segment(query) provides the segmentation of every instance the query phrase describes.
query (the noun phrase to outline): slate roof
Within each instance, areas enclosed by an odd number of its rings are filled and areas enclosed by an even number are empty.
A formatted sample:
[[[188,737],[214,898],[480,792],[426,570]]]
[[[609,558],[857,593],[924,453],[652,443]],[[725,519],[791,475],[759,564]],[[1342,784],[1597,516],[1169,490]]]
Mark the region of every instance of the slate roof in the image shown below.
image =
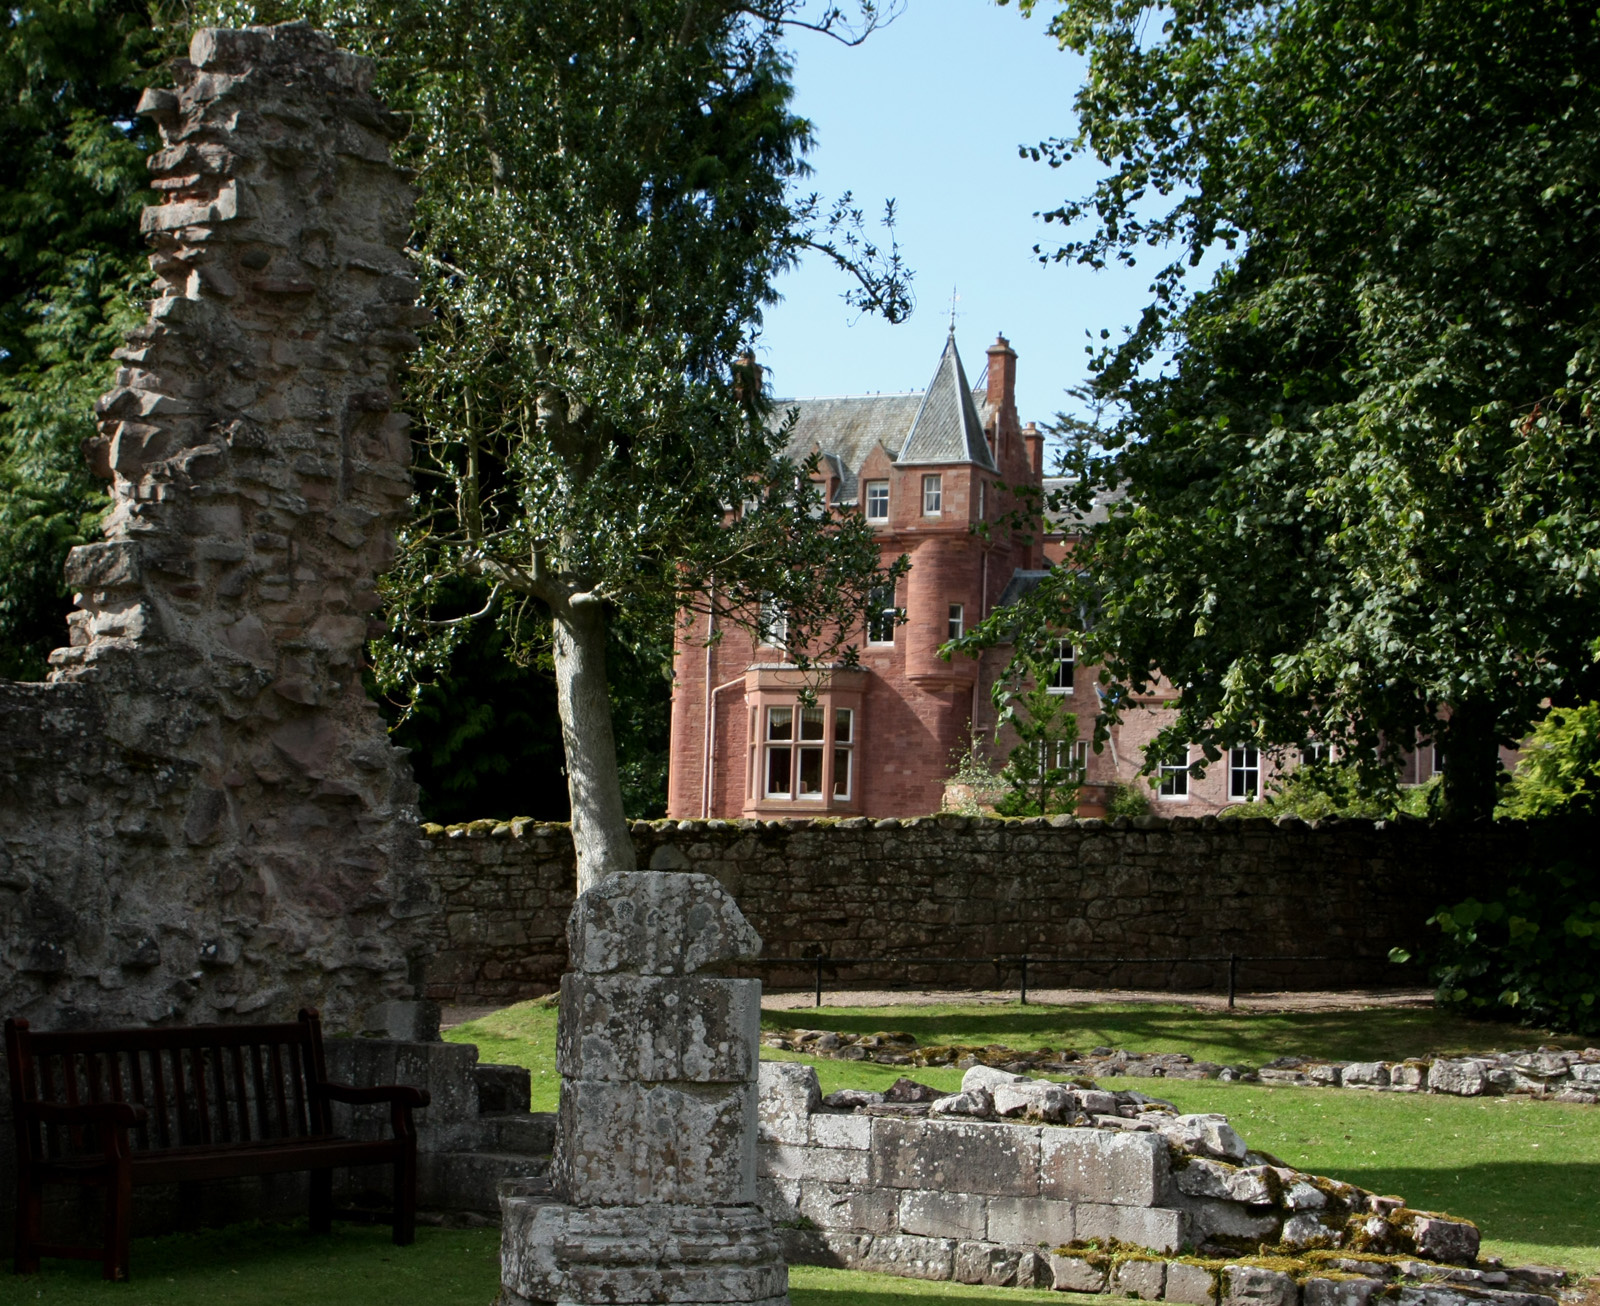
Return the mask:
[[[875,445],[882,447],[893,461],[915,463],[973,463],[995,470],[983,427],[990,415],[984,392],[973,390],[968,384],[952,335],[947,341],[930,385],[925,391],[874,395],[775,400],[775,418],[785,420],[791,409],[799,408],[798,418],[785,447],[789,456],[802,459],[816,446],[841,472],[838,502],[857,503],[859,470]]]
[[[1097,494],[1087,515],[1079,516],[1074,510],[1056,511],[1047,511],[1047,525],[1049,529],[1067,534],[1075,534],[1102,523],[1107,519],[1109,505],[1123,501],[1126,491],[1120,487],[1113,491],[1102,491]],[[1043,486],[1047,501],[1052,493],[1072,484],[1074,478],[1058,477],[1044,477]]]
[[[909,434],[899,452],[897,461],[911,464],[974,463],[994,471],[995,466],[952,333],[947,340],[937,368]]]

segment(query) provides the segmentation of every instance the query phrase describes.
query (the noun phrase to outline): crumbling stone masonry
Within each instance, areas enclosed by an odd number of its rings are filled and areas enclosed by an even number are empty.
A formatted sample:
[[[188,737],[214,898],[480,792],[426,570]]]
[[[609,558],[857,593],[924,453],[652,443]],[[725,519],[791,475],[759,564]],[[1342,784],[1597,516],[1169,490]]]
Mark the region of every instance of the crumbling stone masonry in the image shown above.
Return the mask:
[[[791,1262],[837,1265],[924,1279],[1042,1287],[1208,1306],[1554,1306],[1560,1271],[1480,1262],[1477,1226],[1331,1179],[1302,1173],[1250,1148],[1221,1115],[1182,1115],[1157,1099],[1029,1078],[978,1064],[966,1070],[961,1093],[943,1095],[907,1080],[887,1095],[846,1090],[822,1098],[811,1066],[769,1062],[761,1064],[759,1190],[764,1208],[779,1222]]]
[[[402,127],[370,93],[372,66],[304,26],[198,32],[170,90],[148,91],[139,109],[158,123],[165,146],[150,159],[161,201],[143,212],[158,281],[148,320],[130,336],[88,456],[113,493],[103,541],[73,550],[66,570],[77,594],[68,647],[55,651],[50,684],[0,683],[0,1009],[47,1027],[289,1017],[299,1004],[318,1004],[331,1029],[427,1037],[426,1011],[415,1003],[433,895],[416,868],[414,782],[361,684],[360,656],[409,491],[407,418],[392,410],[396,364],[416,343],[415,285],[405,253],[414,195],[388,151]]]
[[[562,1085],[551,1203],[535,1189],[510,1180],[502,1186],[502,1306],[542,1303],[715,1303],[776,1305],[787,1302],[787,1272],[777,1234],[756,1202],[757,1073],[760,983],[704,973],[759,952],[761,942],[731,897],[709,875],[640,872],[613,875],[579,898],[568,924],[572,971],[562,978],[557,1055]]]

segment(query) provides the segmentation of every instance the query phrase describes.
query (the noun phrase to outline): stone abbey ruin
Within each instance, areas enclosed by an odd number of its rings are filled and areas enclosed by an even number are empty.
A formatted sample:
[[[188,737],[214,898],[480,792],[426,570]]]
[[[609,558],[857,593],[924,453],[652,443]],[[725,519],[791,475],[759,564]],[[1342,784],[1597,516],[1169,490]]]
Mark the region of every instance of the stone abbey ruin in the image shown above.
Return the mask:
[[[971,1068],[960,1094],[822,1100],[809,1067],[759,1064],[759,983],[739,976],[760,950],[851,955],[870,943],[911,957],[935,940],[976,959],[1040,949],[1167,949],[1183,983],[1208,982],[1197,956],[1224,947],[1291,954],[1309,895],[1327,904],[1326,937],[1342,958],[1287,961],[1269,977],[1286,986],[1372,981],[1379,944],[1412,939],[1441,891],[1464,890],[1551,836],[1513,828],[1448,837],[1354,821],[1328,831],[1265,823],[907,821],[655,823],[635,828],[646,872],[611,878],[575,904],[565,832],[521,822],[423,829],[409,768],[362,689],[361,662],[410,488],[407,418],[394,411],[396,370],[425,319],[405,252],[414,196],[388,150],[403,128],[370,92],[372,67],[307,27],[200,31],[169,89],[145,95],[165,147],[150,160],[161,202],[144,211],[159,293],[126,346],[89,455],[114,494],[104,538],[69,557],[77,607],[48,684],[0,684],[0,1009],[45,1029],[278,1019],[314,1003],[335,1033],[329,1067],[339,1079],[425,1085],[433,1097],[420,1122],[422,1204],[504,1221],[502,1302],[777,1303],[787,1299],[786,1258],[976,1283],[1041,1285],[1187,1302],[1322,1306],[1548,1306],[1549,1275],[1476,1267],[1477,1229],[1256,1155],[1219,1117],[1179,1116],[1158,1100]],[[476,1064],[476,1049],[438,1042],[436,1000],[512,1001],[561,985],[560,1119],[530,1113],[527,1071]],[[304,1193],[292,1183],[252,1189],[238,1215],[294,1212]],[[11,1200],[11,1130],[0,1128],[0,1205]],[[357,1135],[383,1126],[359,1108],[344,1123]],[[1270,1245],[1279,1259],[1242,1256],[1249,1242]],[[359,1201],[359,1182],[341,1174],[340,1197]]]

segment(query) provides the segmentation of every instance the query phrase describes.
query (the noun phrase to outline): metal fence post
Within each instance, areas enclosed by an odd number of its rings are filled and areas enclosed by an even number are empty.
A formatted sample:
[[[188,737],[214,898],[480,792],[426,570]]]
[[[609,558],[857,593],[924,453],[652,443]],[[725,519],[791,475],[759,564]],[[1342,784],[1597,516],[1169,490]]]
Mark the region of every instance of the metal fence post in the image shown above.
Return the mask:
[[[1028,959],[1025,954],[1021,959],[1020,965],[1021,969],[1020,980],[1020,1005],[1027,1005],[1028,997]]]
[[[823,960],[820,955],[816,958],[815,967],[815,997],[814,1006],[820,1008],[822,1004],[823,982]]]
[[[1235,1004],[1238,958],[1236,954],[1230,953],[1229,958],[1228,981],[1228,1006],[1229,1010],[1235,1009]]]

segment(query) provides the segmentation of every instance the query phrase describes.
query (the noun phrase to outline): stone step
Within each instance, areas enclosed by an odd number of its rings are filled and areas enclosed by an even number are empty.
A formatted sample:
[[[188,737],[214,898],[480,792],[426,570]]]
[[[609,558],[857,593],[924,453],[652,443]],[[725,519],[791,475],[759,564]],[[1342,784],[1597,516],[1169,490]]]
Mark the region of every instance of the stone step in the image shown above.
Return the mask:
[[[503,1113],[487,1113],[479,1116],[479,1122],[482,1128],[483,1147],[497,1151],[547,1157],[554,1149],[556,1118],[555,1113],[532,1113],[525,1111],[512,1111]]]
[[[498,1215],[498,1189],[502,1180],[515,1179],[535,1189],[548,1187],[549,1157],[494,1150],[481,1150],[419,1155],[419,1188],[425,1206],[455,1211],[470,1211]]]

